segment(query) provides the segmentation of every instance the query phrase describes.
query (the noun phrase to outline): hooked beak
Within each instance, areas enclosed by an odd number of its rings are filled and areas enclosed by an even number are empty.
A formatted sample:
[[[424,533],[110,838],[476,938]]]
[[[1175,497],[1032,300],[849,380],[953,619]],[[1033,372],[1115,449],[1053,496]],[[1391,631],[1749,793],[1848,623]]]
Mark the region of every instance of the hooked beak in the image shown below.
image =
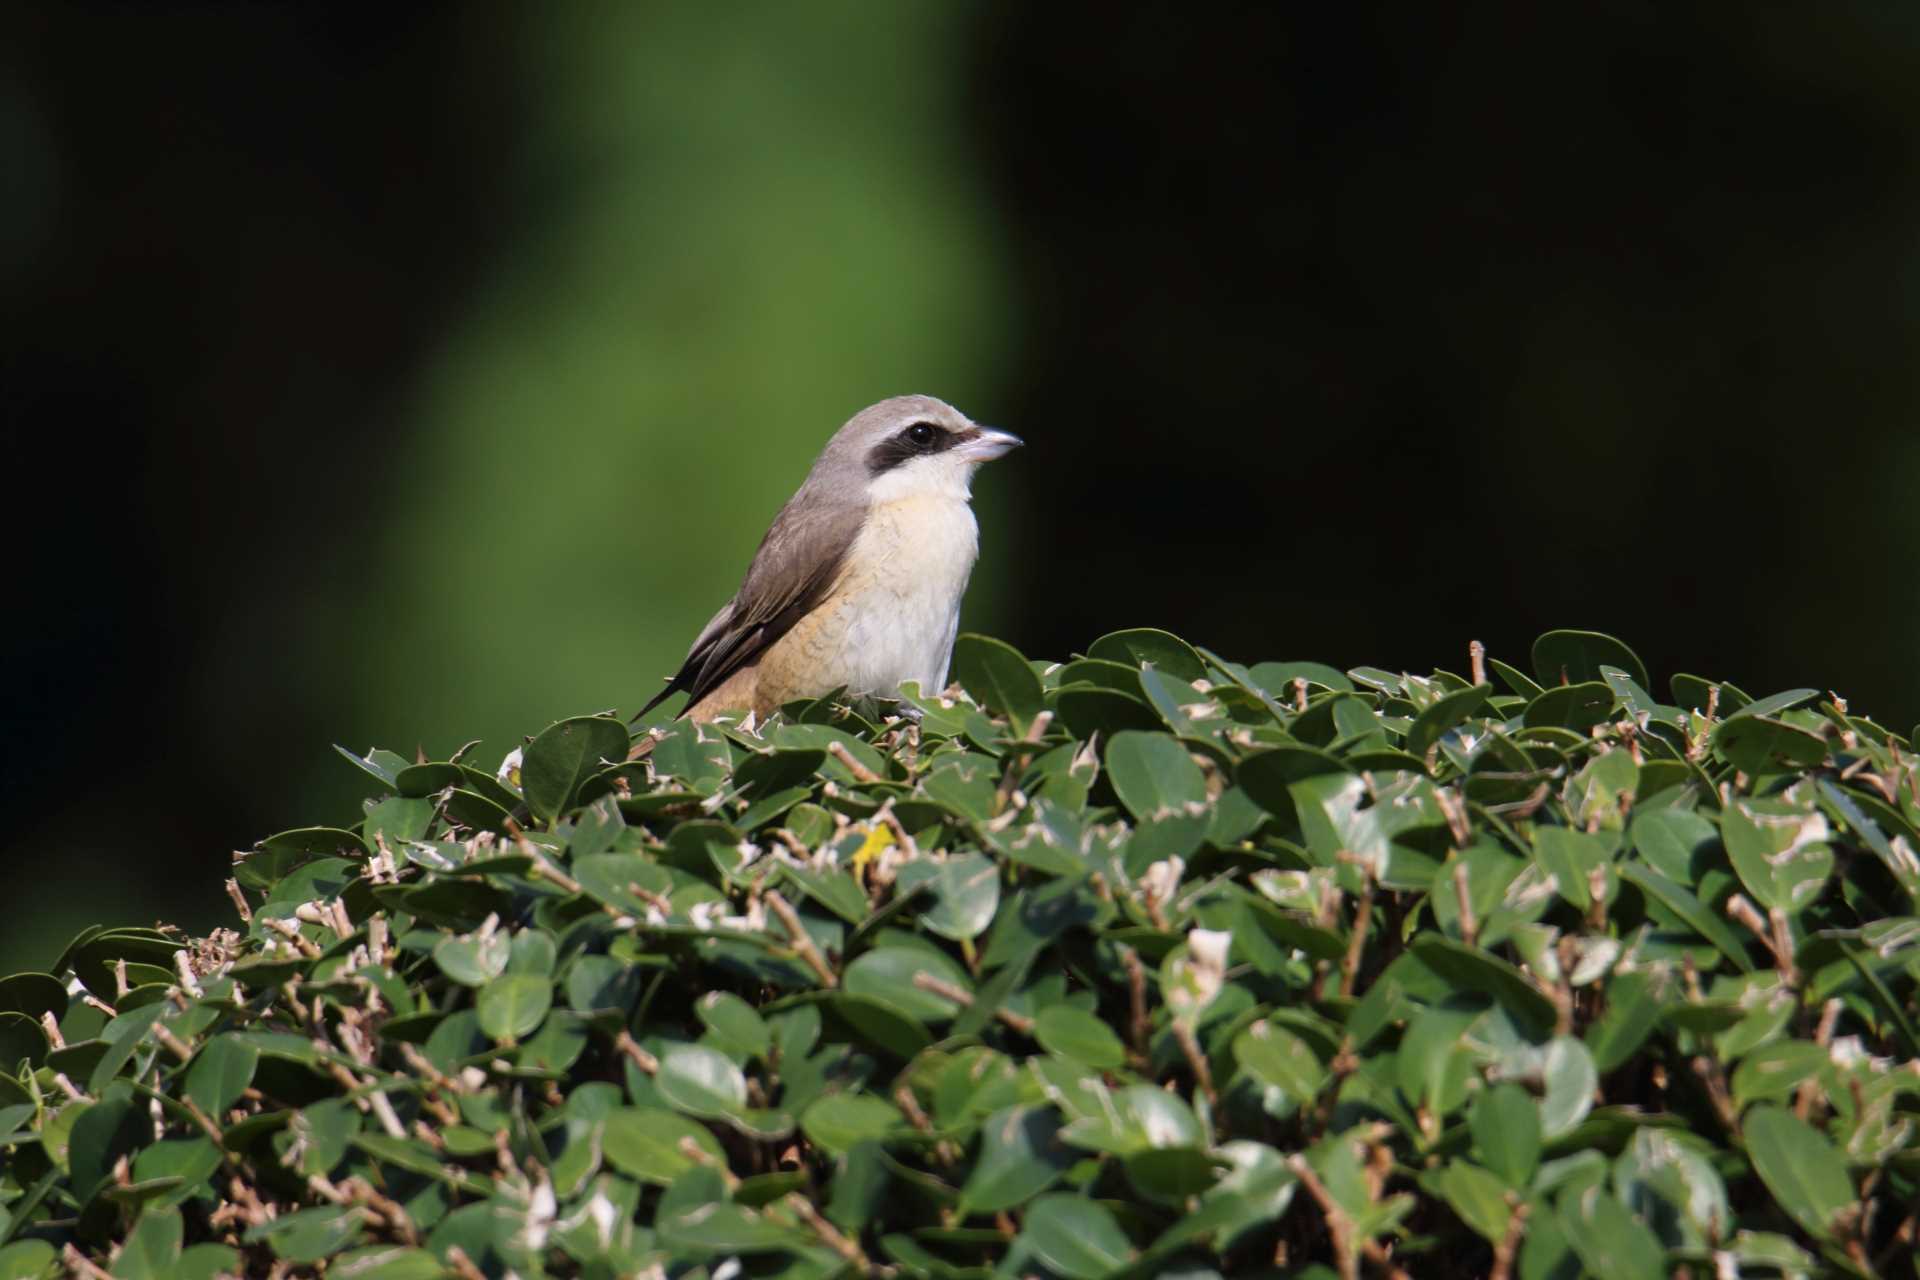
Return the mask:
[[[978,463],[996,459],[1023,445],[1024,441],[1011,433],[983,426],[976,426],[974,434],[962,442],[955,451],[968,461]]]

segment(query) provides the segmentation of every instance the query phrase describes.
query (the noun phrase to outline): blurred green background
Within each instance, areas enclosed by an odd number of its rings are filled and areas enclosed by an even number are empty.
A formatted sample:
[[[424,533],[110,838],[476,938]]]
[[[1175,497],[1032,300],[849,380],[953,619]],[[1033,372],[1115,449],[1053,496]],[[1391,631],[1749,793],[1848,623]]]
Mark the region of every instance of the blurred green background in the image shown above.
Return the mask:
[[[1525,6],[1143,6],[771,1],[743,4],[360,6],[15,4],[0,42],[0,273],[15,539],[6,627],[0,971],[45,964],[89,921],[222,923],[229,852],[279,828],[351,820],[362,780],[329,746],[444,752],[477,736],[487,763],[558,716],[640,705],[736,583],[758,538],[829,432],[864,403],[909,390],[939,395],[1032,442],[977,483],[984,549],[964,624],[1058,658],[1117,625],[1160,624],[1236,657],[1460,667],[1470,637],[1512,660],[1548,625],[1621,632],[1660,675],[1699,670],[1760,692],[1801,683],[1833,688],[1903,731],[1920,712],[1920,382],[1920,18],[1866,0],[1798,10],[1626,4],[1587,14]]]

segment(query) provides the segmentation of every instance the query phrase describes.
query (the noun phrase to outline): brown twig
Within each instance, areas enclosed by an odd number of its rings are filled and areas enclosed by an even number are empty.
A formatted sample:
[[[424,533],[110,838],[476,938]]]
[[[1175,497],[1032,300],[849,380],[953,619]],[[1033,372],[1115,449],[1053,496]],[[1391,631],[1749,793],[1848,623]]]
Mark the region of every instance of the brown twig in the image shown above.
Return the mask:
[[[578,882],[558,869],[525,835],[516,829],[514,833],[519,850],[522,854],[531,858],[533,862],[532,870],[537,877],[546,879],[569,893],[581,893],[581,887]]]
[[[1004,812],[1015,789],[1015,779],[1033,755],[1033,748],[1039,744],[1054,717],[1052,710],[1041,710],[1034,718],[1020,739],[1021,747],[1008,754],[1005,768],[997,788],[991,812],[995,817]]]
[[[473,1262],[464,1249],[457,1245],[449,1246],[446,1256],[446,1262],[460,1280],[487,1280],[486,1276]]]
[[[1147,1060],[1151,1026],[1146,999],[1146,974],[1137,953],[1132,947],[1121,946],[1120,954],[1129,982],[1131,1013],[1129,1028],[1130,1041],[1135,1055],[1143,1062]]]
[[[908,1085],[902,1083],[895,1090],[892,1098],[913,1127],[920,1133],[931,1136],[934,1132],[934,1126]],[[944,1166],[950,1167],[958,1161],[959,1153],[951,1142],[943,1138],[936,1138],[933,1149],[934,1159]]]
[[[1776,907],[1773,920],[1761,916],[1757,908],[1743,895],[1736,893],[1730,897],[1726,905],[1726,913],[1753,933],[1773,955],[1784,985],[1791,989],[1798,986],[1798,974],[1794,965],[1791,943],[1786,935],[1785,916]]]
[[[1476,639],[1469,642],[1470,680],[1476,686],[1487,683],[1485,663],[1486,648],[1484,644]]]
[[[1724,1073],[1718,1063],[1705,1055],[1695,1056],[1691,1064],[1696,1075],[1700,1077],[1716,1114],[1730,1133],[1737,1137],[1740,1133],[1738,1110],[1731,1099]]]
[[[1487,1280],[1508,1280],[1517,1251],[1526,1219],[1530,1211],[1530,1204],[1509,1194],[1510,1219],[1507,1228],[1500,1242],[1496,1245],[1492,1267]]]
[[[769,890],[765,896],[765,902],[774,913],[788,933],[793,950],[817,975],[825,987],[834,988],[838,986],[838,978],[806,931],[796,912],[777,890]]]
[[[1211,1074],[1210,1065],[1196,1038],[1193,1028],[1176,1019],[1173,1025],[1174,1036],[1182,1051],[1196,1080],[1197,1085],[1210,1103],[1217,1107],[1218,1097]]]
[[[650,1077],[659,1070],[659,1060],[639,1045],[626,1030],[622,1030],[615,1037],[615,1049],[633,1061],[637,1068]]]
[[[901,852],[901,857],[909,861],[917,860],[920,855],[917,844],[911,835],[907,832],[894,811],[893,798],[889,796],[873,819],[884,824],[892,835],[896,844]]]
[[[71,1275],[89,1280],[114,1280],[113,1276],[90,1261],[73,1245],[69,1243],[63,1247],[62,1261],[68,1268]]]
[[[152,1029],[155,1038],[179,1060],[184,1063],[193,1057],[193,1049],[186,1044],[168,1027],[162,1023],[156,1023]]]
[[[1455,861],[1452,874],[1459,911],[1459,924],[1463,940],[1467,946],[1474,946],[1477,935],[1477,922],[1472,903],[1468,869],[1465,861]]]
[[[783,1201],[823,1243],[863,1276],[872,1273],[872,1263],[857,1242],[842,1233],[823,1217],[809,1199],[801,1193],[792,1192]]]
[[[975,1002],[975,997],[965,990],[933,974],[918,971],[914,976],[912,985],[916,988],[939,996],[963,1007],[971,1007]],[[1001,1007],[993,1010],[993,1016],[1015,1031],[1023,1035],[1032,1036],[1036,1024],[1034,1019]]]
[[[883,781],[882,777],[858,760],[845,745],[837,740],[830,740],[827,747],[827,753],[849,770],[857,781],[863,783],[871,783]]]
[[[1344,998],[1353,996],[1357,981],[1373,904],[1374,887],[1371,869],[1362,863],[1358,863],[1363,879],[1363,885],[1356,909],[1346,954],[1343,960],[1339,994]]]
[[[1334,1245],[1341,1280],[1359,1280],[1359,1255],[1352,1242],[1353,1229],[1351,1219],[1335,1201],[1304,1156],[1295,1154],[1288,1157],[1286,1163],[1321,1209]]]
[[[1434,797],[1448,825],[1455,849],[1463,849],[1471,842],[1471,829],[1465,808],[1458,796],[1449,788],[1439,787],[1434,789]]]

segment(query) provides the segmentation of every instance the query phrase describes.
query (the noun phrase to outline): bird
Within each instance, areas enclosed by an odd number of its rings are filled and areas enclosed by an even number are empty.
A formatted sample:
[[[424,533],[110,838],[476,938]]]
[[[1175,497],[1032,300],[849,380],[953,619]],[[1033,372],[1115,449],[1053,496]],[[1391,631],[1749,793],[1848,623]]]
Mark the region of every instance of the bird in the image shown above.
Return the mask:
[[[639,720],[677,691],[689,694],[679,716],[701,723],[729,713],[762,721],[783,703],[845,690],[848,695],[895,699],[905,681],[932,695],[945,688],[964,592],[978,552],[978,527],[970,505],[972,477],[979,466],[1024,444],[1009,432],[977,424],[951,405],[932,397],[908,394],[881,401],[855,414],[828,441],[803,482],[766,530],[739,589],[698,634],[679,670],[633,719]]]

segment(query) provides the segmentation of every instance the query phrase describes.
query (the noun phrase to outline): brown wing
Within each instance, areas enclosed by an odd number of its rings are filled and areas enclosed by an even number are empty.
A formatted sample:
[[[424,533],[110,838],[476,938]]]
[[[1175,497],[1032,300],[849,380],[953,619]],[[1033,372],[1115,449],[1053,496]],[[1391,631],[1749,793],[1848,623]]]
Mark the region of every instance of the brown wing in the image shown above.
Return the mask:
[[[803,501],[804,490],[780,512],[760,545],[739,592],[704,628],[677,674],[634,718],[639,719],[676,691],[688,691],[688,708],[759,657],[830,594],[864,520],[865,505]]]

